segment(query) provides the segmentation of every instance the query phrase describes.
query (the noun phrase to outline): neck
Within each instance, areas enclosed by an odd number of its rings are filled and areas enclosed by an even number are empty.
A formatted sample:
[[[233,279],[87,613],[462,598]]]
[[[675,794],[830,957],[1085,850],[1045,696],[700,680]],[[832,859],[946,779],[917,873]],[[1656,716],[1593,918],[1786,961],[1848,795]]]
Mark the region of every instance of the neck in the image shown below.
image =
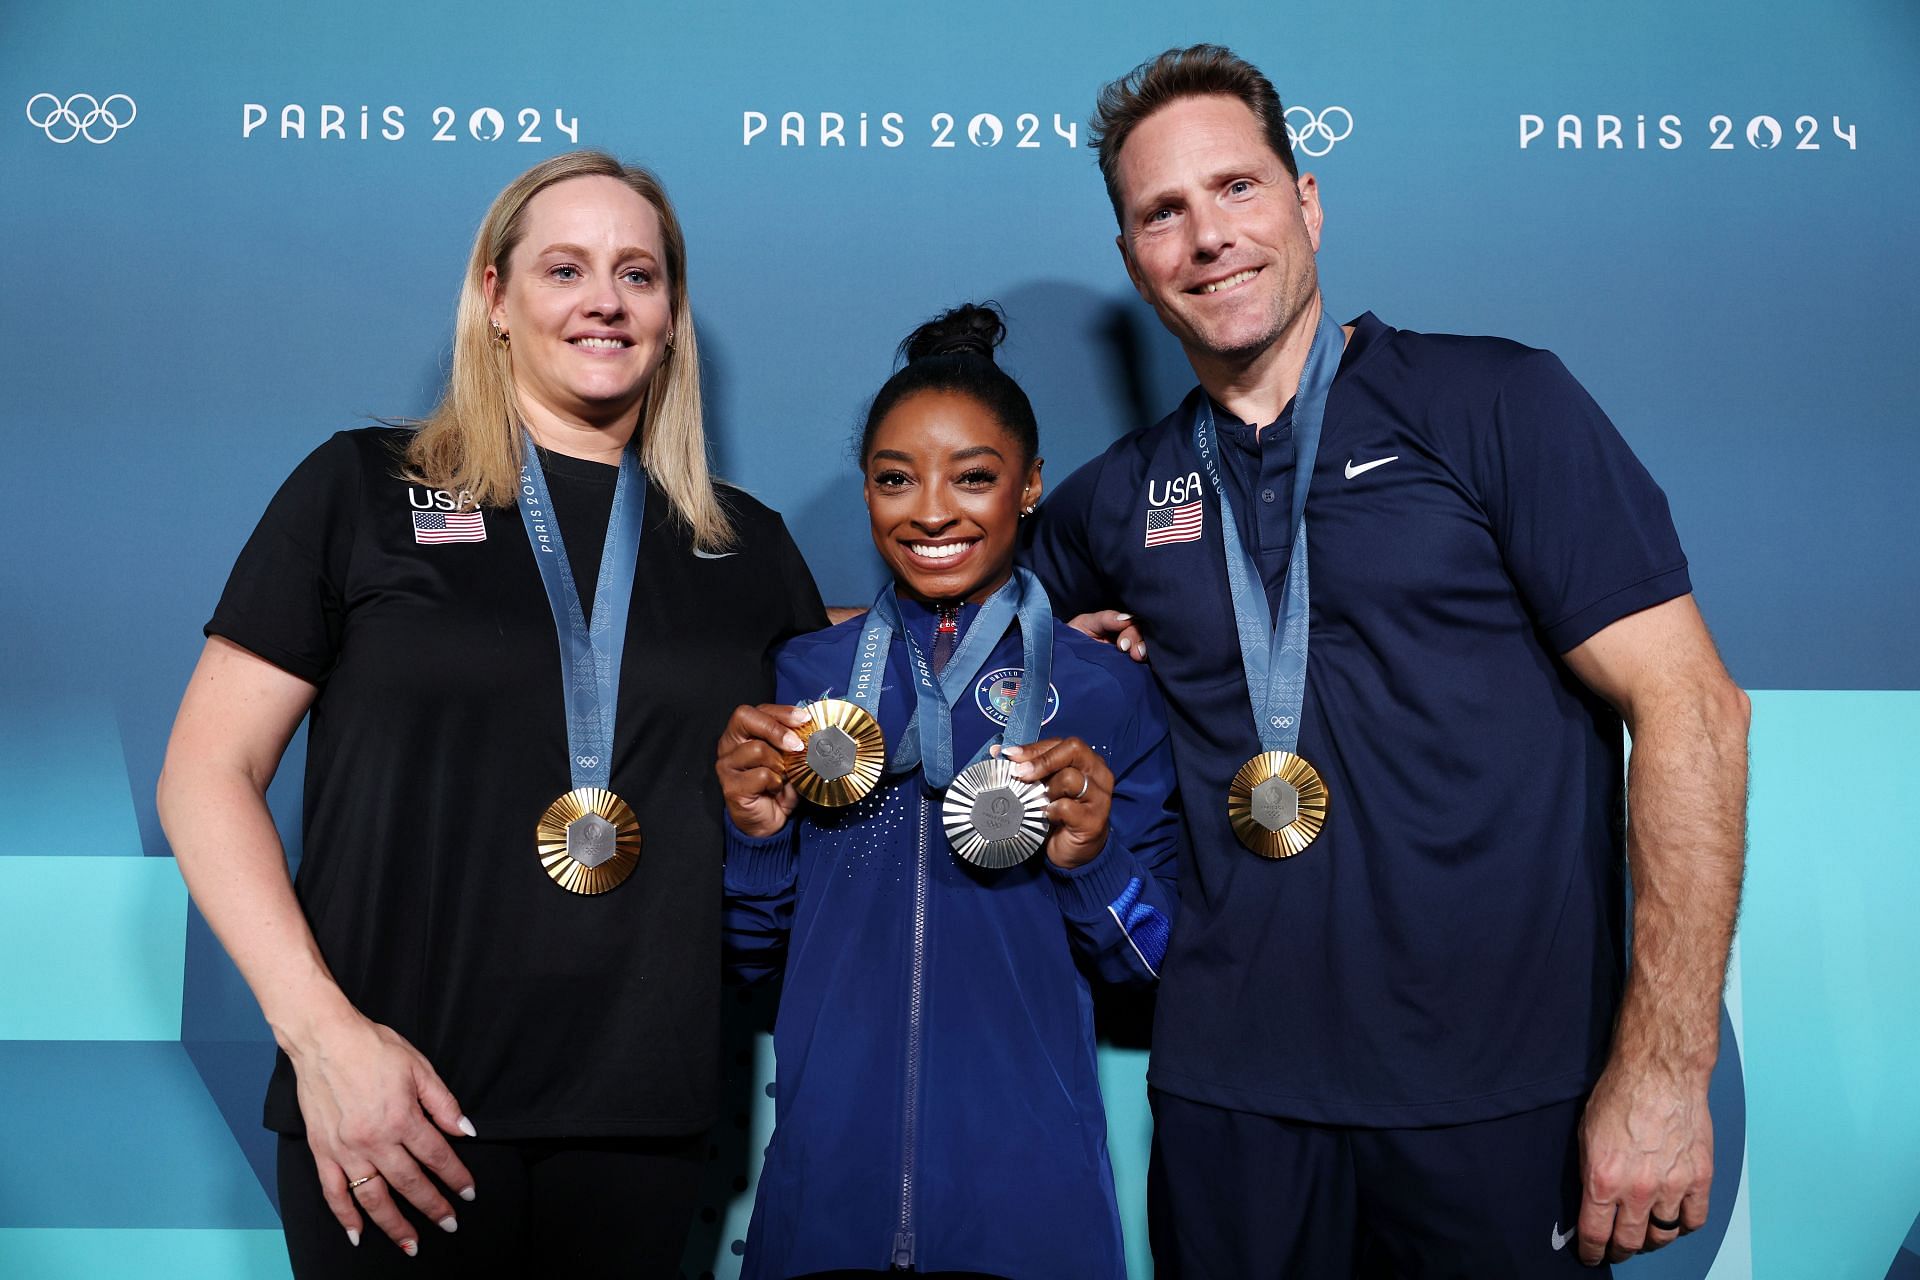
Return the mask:
[[[996,592],[1009,582],[1013,574],[1013,566],[1009,564],[994,575],[982,586],[962,596],[939,596],[923,595],[913,590],[910,585],[900,579],[895,579],[895,594],[899,597],[912,599],[932,610],[956,609],[965,604],[982,605]]]
[[[1201,386],[1215,401],[1242,420],[1261,428],[1276,421],[1295,395],[1324,310],[1323,300],[1317,291],[1275,340],[1251,355],[1225,355],[1188,348],[1187,355]],[[1351,329],[1343,327],[1343,338],[1351,335]]]
[[[615,420],[602,423],[562,415],[528,402],[522,397],[523,423],[536,444],[547,451],[590,461],[618,465],[629,442],[634,436],[639,421],[639,406]]]

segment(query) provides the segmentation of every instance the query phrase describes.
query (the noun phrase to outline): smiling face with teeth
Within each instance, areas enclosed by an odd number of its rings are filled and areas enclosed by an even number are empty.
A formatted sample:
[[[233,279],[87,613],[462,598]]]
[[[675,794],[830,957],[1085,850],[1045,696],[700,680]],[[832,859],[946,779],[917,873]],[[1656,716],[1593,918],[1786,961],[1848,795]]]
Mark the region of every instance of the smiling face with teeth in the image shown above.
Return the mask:
[[[1206,95],[1180,98],[1141,120],[1127,137],[1116,160],[1123,229],[1117,241],[1132,283],[1183,345],[1203,382],[1213,389],[1212,373],[1234,380],[1300,329],[1309,337],[1318,317],[1315,254],[1319,247],[1322,216],[1313,174],[1291,177],[1251,109],[1234,96]]]
[[[969,394],[945,390],[922,390],[898,400],[874,430],[863,466],[873,541],[896,579],[910,594],[928,603],[982,602],[1011,576],[1021,510],[1040,499],[1041,465],[986,406]]]
[[[522,237],[511,252],[504,273],[489,267],[484,280],[492,323],[508,337],[514,387],[536,439],[552,448],[585,432],[625,441],[638,422],[649,382],[665,356],[671,321],[671,298],[658,212],[634,190],[612,177],[588,176],[561,181],[539,192],[525,206]]]

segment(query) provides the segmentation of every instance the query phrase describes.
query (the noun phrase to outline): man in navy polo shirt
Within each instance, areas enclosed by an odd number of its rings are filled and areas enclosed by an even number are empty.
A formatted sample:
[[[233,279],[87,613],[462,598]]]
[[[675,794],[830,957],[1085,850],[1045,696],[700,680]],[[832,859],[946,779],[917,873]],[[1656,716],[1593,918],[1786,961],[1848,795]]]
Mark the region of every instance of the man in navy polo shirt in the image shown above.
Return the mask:
[[[1743,856],[1747,699],[1728,679],[1701,620],[1663,493],[1555,356],[1510,342],[1399,331],[1367,313],[1341,327],[1324,318],[1314,259],[1324,219],[1314,176],[1297,172],[1275,91],[1260,72],[1222,48],[1165,53],[1104,90],[1094,126],[1128,276],[1186,351],[1200,384],[1172,416],[1124,438],[1061,485],[1039,520],[1030,557],[1063,616],[1119,606],[1167,697],[1193,854],[1161,986],[1150,1077],[1157,1126],[1149,1202],[1160,1277],[1536,1276],[1627,1258],[1705,1223],[1713,1166],[1707,1090]],[[1634,890],[1631,964],[1625,950],[1627,874]],[[1633,740],[1630,787],[1623,786],[1623,721]]]

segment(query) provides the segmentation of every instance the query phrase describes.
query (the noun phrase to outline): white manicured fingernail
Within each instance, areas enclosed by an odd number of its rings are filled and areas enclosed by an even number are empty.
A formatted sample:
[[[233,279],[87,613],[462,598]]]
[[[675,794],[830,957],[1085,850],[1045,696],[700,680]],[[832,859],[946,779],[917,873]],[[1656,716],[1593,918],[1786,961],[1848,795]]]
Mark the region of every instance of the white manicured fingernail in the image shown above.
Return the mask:
[[[456,1232],[458,1228],[456,1217],[451,1214],[440,1220],[437,1225],[445,1232],[450,1234]]]
[[[804,744],[797,734],[788,733],[783,740],[783,749],[789,752],[797,752],[803,749]]]
[[[474,1201],[476,1193],[475,1187],[469,1186],[460,1190],[457,1194],[465,1201],[470,1202]]]
[[[457,1126],[466,1136],[471,1137],[477,1136],[476,1130],[472,1122],[464,1114],[459,1117],[457,1122]]]
[[[1131,645],[1131,639],[1122,637],[1118,642],[1118,646],[1121,651],[1125,652],[1129,650]]]
[[[407,1256],[412,1257],[417,1256],[418,1250],[418,1243],[414,1240],[408,1240],[401,1243],[401,1247],[403,1251]]]
[[[1119,619],[1123,621],[1131,621],[1133,614],[1121,612],[1114,615]]]
[[[356,1248],[360,1244],[361,1234],[358,1230],[352,1229],[348,1229],[346,1233],[351,1245]]]

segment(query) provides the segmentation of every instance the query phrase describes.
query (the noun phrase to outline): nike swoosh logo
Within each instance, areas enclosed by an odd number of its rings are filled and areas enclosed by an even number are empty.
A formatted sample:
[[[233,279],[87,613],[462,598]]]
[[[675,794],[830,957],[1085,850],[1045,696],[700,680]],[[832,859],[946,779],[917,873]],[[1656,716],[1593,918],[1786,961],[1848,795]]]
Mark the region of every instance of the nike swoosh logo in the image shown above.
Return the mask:
[[[727,558],[738,554],[738,552],[711,552],[696,548],[692,551],[696,558],[707,560],[715,560]]]
[[[1398,459],[1398,454],[1356,466],[1350,458],[1345,466],[1345,478],[1350,480],[1366,472],[1389,463]]]
[[[1576,1233],[1571,1229],[1562,1234],[1556,1220],[1551,1232],[1551,1243],[1554,1251],[1561,1251]]]

